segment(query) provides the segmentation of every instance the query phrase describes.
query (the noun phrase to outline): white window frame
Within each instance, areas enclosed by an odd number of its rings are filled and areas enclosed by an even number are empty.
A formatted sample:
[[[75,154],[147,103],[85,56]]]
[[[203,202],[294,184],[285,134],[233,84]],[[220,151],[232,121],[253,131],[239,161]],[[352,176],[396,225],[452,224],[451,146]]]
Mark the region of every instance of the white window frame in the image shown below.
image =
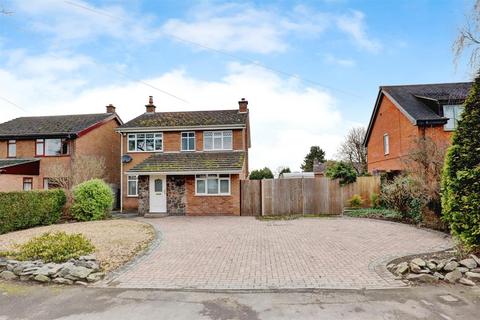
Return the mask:
[[[453,112],[453,118],[448,118],[449,120],[444,126],[444,130],[447,131],[455,131],[458,125],[458,121],[464,109],[464,106],[460,104],[457,104],[453,105],[443,105],[443,113],[445,118],[446,116],[445,108],[452,108]],[[453,127],[448,123],[453,120]]]
[[[204,131],[203,136],[203,149],[206,151],[228,150],[233,150],[233,131],[231,130],[226,130],[224,131]],[[214,139],[215,141],[215,135],[220,136],[221,138],[221,147],[219,148],[215,148]],[[231,142],[231,146],[228,148],[225,147],[225,139],[227,132],[230,136]],[[211,148],[206,148],[206,140],[208,135],[211,135],[212,142],[211,143]]]
[[[135,153],[156,152],[163,152],[164,146],[163,132],[140,132],[138,133],[128,133],[127,136],[127,149],[129,153]],[[154,140],[153,150],[146,150],[146,137],[147,133],[149,135],[153,134],[153,142]],[[145,150],[138,150],[138,136],[140,135],[144,135],[145,137]],[[157,140],[161,140],[161,148],[157,150],[156,148],[157,146]],[[130,149],[130,141],[134,141],[135,142],[134,146],[134,150]]]
[[[7,145],[7,157],[10,158],[16,158],[16,140],[8,140]],[[13,150],[11,150],[11,147],[13,147]]]
[[[195,195],[198,196],[230,196],[231,194],[231,175],[229,174],[204,174],[202,175],[196,175],[195,178]],[[208,181],[214,179],[218,180],[217,181],[217,193],[208,193]],[[221,181],[228,181],[228,192],[221,192]],[[198,181],[204,181],[205,185],[205,191],[203,192],[199,192],[198,189]]]
[[[127,197],[138,197],[138,176],[132,175],[128,175],[127,178]],[[136,193],[134,194],[130,194],[130,183],[135,183],[135,189]]]
[[[383,136],[383,143],[384,155],[388,155],[389,153],[389,136],[386,132]]]
[[[195,151],[196,149],[196,133],[193,131],[184,131],[186,132],[181,132],[181,138],[180,145],[181,151]],[[189,137],[188,134],[193,134],[193,149],[184,149],[183,146],[183,142],[185,138],[187,141],[187,145],[189,145],[189,139],[192,139],[192,137]],[[187,134],[186,138],[185,136],[184,138],[184,134]]]

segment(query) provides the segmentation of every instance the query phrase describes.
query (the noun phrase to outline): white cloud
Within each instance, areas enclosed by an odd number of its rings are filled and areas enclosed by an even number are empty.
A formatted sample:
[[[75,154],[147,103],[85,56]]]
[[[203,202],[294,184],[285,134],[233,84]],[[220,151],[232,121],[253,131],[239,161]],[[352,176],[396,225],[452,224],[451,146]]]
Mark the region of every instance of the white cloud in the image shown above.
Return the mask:
[[[0,96],[8,99],[28,109],[26,113],[16,109],[0,99],[0,123],[17,116],[33,115],[92,113],[104,112],[104,106],[110,103],[114,104],[122,118],[126,121],[144,112],[144,108],[148,95],[154,95],[155,102],[159,111],[221,109],[238,107],[237,101],[244,96],[250,101],[252,135],[252,145],[250,161],[251,168],[268,166],[274,169],[282,165],[287,165],[297,171],[311,145],[318,145],[325,149],[330,157],[334,156],[338,144],[341,140],[346,126],[336,105],[336,101],[328,92],[315,88],[303,87],[294,79],[283,79],[274,73],[255,66],[234,63],[229,65],[227,74],[219,81],[210,81],[200,80],[190,76],[183,70],[175,70],[144,81],[154,86],[175,94],[189,101],[185,103],[158,92],[149,87],[137,82],[128,82],[118,85],[100,86],[93,89],[83,89],[83,83],[77,79],[66,81],[70,76],[59,76],[62,71],[51,71],[58,76],[46,78],[34,72],[28,72],[21,76],[0,68]],[[33,57],[31,61],[43,58]],[[20,65],[26,59],[18,61]],[[83,59],[77,59],[81,65]]]
[[[379,41],[370,37],[366,32],[365,17],[364,13],[355,10],[348,14],[338,17],[337,22],[339,29],[348,34],[360,48],[367,50],[374,53],[379,52],[382,48],[382,47]]]
[[[355,60],[351,59],[339,58],[331,54],[325,54],[324,57],[325,62],[328,64],[336,65],[344,67],[352,67],[356,65],[356,64]]]

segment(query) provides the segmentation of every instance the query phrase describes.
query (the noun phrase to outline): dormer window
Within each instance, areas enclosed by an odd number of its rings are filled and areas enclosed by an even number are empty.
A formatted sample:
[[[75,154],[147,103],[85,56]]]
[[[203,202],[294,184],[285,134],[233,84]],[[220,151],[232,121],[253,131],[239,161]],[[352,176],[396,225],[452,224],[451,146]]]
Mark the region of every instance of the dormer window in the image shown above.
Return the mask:
[[[444,125],[444,129],[449,131],[457,129],[458,121],[464,109],[463,105],[444,105],[443,108],[443,113],[445,118],[448,118],[448,122]]]

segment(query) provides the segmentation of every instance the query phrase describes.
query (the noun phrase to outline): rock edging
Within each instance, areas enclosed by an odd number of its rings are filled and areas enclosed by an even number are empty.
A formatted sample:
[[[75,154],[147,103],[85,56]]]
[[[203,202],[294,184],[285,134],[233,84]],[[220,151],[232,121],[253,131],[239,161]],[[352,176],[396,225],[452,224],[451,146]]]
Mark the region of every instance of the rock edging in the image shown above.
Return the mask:
[[[32,261],[22,261],[0,258],[0,279],[9,280],[32,281],[43,283],[51,283],[67,285],[77,284],[78,285],[84,285],[101,280],[105,275],[102,271],[99,263],[94,255],[82,256],[77,259],[72,259],[64,263],[46,263],[40,260]]]
[[[396,264],[388,264],[387,269],[401,279],[414,282],[433,283],[444,281],[452,284],[459,283],[468,286],[476,286],[480,279],[480,258],[472,254],[467,258],[460,260],[455,257],[451,257],[442,259],[428,259],[416,258]]]

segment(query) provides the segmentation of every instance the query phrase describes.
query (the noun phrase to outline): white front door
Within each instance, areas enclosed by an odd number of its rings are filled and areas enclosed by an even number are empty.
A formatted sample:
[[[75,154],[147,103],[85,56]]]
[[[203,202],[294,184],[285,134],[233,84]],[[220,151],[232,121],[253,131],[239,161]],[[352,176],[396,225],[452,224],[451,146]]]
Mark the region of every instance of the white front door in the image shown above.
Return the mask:
[[[166,213],[166,176],[162,175],[157,175],[153,176],[150,176],[150,182],[149,186],[150,194],[150,212],[157,213]]]

